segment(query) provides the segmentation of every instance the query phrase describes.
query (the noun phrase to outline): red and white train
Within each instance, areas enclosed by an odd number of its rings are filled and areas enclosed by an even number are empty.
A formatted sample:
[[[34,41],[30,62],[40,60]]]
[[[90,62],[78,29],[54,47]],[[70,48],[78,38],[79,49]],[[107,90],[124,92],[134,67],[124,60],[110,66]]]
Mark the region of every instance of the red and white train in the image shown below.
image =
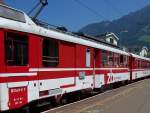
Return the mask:
[[[74,94],[76,92],[88,89],[99,89],[106,85],[122,81],[129,81],[144,77],[150,75],[150,59],[136,55],[123,51],[120,49],[95,40],[89,39],[83,36],[74,35],[70,33],[66,32],[62,32],[58,30],[50,28],[45,28],[40,26],[35,23],[23,12],[9,7],[4,5],[0,5],[0,111],[5,111],[10,110],[17,109],[30,104],[31,103],[35,103],[42,100],[56,101],[60,99],[64,95],[70,93]]]

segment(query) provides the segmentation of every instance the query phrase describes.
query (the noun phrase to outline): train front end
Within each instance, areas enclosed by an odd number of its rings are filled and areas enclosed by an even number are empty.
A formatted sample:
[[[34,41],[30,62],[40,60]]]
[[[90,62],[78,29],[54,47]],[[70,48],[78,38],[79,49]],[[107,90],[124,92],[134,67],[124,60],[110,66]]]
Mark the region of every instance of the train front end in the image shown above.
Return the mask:
[[[17,30],[16,28],[26,23],[26,18],[23,12],[17,10],[1,4],[0,7],[0,112],[5,111],[11,110],[22,107],[23,106],[28,103],[28,89],[29,81],[28,83],[27,77],[30,73],[28,71],[29,66],[27,63],[28,55],[27,50],[28,40],[27,35],[25,35],[20,32],[16,32]]]

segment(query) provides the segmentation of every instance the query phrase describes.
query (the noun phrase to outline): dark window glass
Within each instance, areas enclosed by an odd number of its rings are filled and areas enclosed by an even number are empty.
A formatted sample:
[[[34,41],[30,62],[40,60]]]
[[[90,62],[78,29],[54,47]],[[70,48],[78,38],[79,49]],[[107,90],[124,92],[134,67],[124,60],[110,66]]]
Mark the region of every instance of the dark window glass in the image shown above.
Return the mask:
[[[43,62],[43,66],[46,67],[54,67],[58,65],[58,54],[59,56],[58,52],[59,54],[58,49],[59,51],[58,45],[58,41],[55,40],[45,39],[43,41],[43,59],[42,57]]]
[[[123,65],[123,59],[124,59],[123,55],[120,55],[120,65]]]
[[[5,36],[5,61],[7,65],[14,66],[24,66],[28,64],[28,40],[27,36],[22,35],[14,33],[6,33]]]
[[[108,51],[103,50],[102,53],[102,64],[104,67],[108,65],[107,52]]]
[[[114,64],[114,56],[113,52],[109,52],[109,57],[108,55],[109,61],[109,66],[113,66]]]
[[[14,9],[12,9],[6,6],[0,5],[0,17],[1,17],[13,20],[23,22],[25,23],[25,21],[26,23],[25,18],[23,13]]]
[[[124,56],[124,62],[123,60],[124,64],[124,67],[127,67],[128,65],[128,56]]]
[[[114,43],[114,39],[110,38],[110,43],[114,44],[112,43]]]
[[[91,60],[90,55],[90,48],[87,48],[86,51],[86,67],[90,67],[90,58]]]
[[[114,56],[114,66],[117,67],[119,66],[119,54],[115,53]]]

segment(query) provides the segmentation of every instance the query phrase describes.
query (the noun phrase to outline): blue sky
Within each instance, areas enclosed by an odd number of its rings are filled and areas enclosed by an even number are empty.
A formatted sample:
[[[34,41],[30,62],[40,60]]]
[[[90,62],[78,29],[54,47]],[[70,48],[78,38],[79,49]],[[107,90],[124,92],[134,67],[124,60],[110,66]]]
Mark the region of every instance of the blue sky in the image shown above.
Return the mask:
[[[80,1],[93,10],[94,10],[94,12],[90,11],[86,8],[76,2],[74,1],[76,0],[48,0],[49,4],[48,5],[43,11],[38,18],[50,24],[55,25],[66,26],[69,30],[73,31],[77,31],[78,30],[84,26],[90,23],[99,22],[105,20],[113,20],[119,18],[124,15],[128,14],[129,12],[133,12],[147,5],[150,5],[150,0],[78,0]],[[29,12],[39,0],[4,0],[7,4],[15,8],[20,9],[26,12]],[[94,13],[95,11],[96,13],[96,14]]]

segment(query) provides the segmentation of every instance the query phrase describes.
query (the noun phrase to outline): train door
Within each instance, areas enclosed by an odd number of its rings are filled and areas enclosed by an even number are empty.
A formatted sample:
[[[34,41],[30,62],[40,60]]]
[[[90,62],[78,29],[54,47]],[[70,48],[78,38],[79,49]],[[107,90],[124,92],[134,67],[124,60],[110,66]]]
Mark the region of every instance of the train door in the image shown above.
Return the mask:
[[[100,88],[103,82],[101,81],[103,81],[103,77],[100,73],[101,63],[101,50],[97,49],[94,49],[94,74],[93,78],[94,88]]]
[[[57,40],[51,38],[43,37],[41,40],[40,49],[41,53],[39,53],[40,55],[40,61],[39,59],[40,63],[39,68],[41,69],[42,68],[46,70],[43,71],[39,70],[38,77],[39,75],[39,81],[38,81],[39,83],[40,97],[47,96],[47,95],[51,96],[55,94],[59,94],[63,91],[60,88],[60,81],[58,79],[59,77],[60,79],[63,74],[62,72],[60,75],[59,75],[57,71],[55,71],[56,68],[59,68],[60,63],[59,60],[59,46],[60,42]],[[53,70],[54,69],[54,72]]]
[[[5,64],[4,59],[5,61],[4,54],[4,31],[0,29],[0,73],[4,73],[5,71]]]
[[[41,60],[42,52],[42,41],[41,37],[40,37],[33,35],[29,35],[29,64],[30,70],[29,68],[30,73],[33,73],[34,75],[27,78],[31,81],[29,81],[28,92],[28,100],[29,102],[35,100],[39,98],[39,91],[40,93],[39,86],[39,73],[38,69],[41,67],[41,63],[42,59]],[[32,79],[29,79],[30,78]]]
[[[93,55],[93,48],[88,47],[81,45],[76,45],[76,70],[77,68],[76,72],[77,76],[76,83],[77,81],[77,87],[80,89],[85,89],[90,88],[92,87],[93,89],[93,63],[92,65],[93,61],[92,63],[93,58],[92,53]]]
[[[130,80],[132,81],[133,78],[132,77],[133,65],[133,61],[134,59],[131,54],[129,57],[129,66],[130,70],[129,68],[130,72]]]

